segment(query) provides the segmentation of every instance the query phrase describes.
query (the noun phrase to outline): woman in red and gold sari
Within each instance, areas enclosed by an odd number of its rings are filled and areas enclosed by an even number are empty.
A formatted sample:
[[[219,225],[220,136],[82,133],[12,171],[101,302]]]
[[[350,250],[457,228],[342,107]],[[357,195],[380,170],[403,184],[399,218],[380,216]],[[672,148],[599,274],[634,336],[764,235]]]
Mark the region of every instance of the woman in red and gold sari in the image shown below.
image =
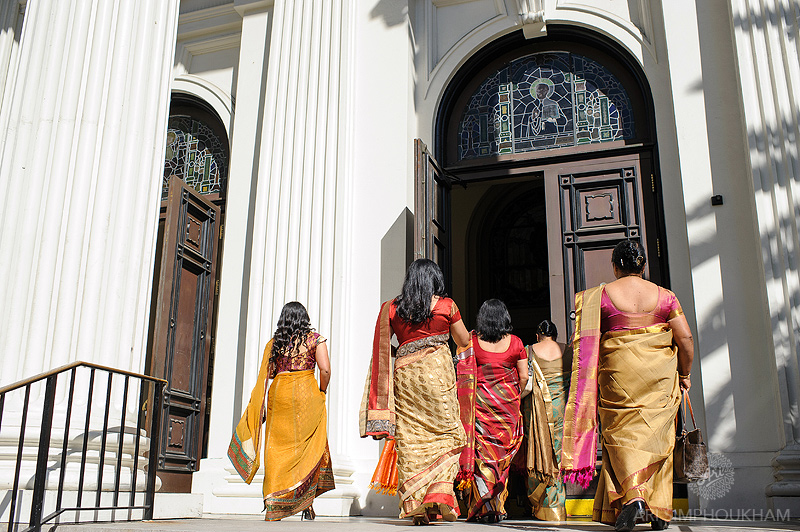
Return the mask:
[[[313,331],[306,308],[300,302],[290,302],[283,307],[273,339],[266,346],[257,380],[248,405],[233,435],[228,455],[240,476],[249,484],[259,468],[259,450],[262,423],[266,423],[264,443],[264,473],[263,492],[266,521],[276,521],[301,511],[303,519],[314,519],[313,498],[335,488],[327,436],[326,393],[330,378],[330,364],[324,337]],[[314,374],[315,367],[319,367],[320,379],[318,384]],[[268,379],[272,379],[266,399],[266,411],[264,405]]]
[[[614,525],[617,532],[631,531],[637,522],[650,519],[653,530],[664,530],[672,517],[672,480],[676,414],[682,393],[689,390],[693,351],[692,336],[686,319],[674,294],[642,278],[646,259],[641,244],[634,241],[622,241],[613,249],[612,260],[616,281],[576,294],[576,331],[573,340],[573,366],[570,392],[565,415],[561,466],[567,480],[587,486],[595,471],[597,419],[601,425],[602,465],[593,507],[593,520]]]
[[[457,473],[459,456],[465,442],[464,431],[460,423],[455,374],[448,342],[451,336],[460,347],[468,344],[469,337],[456,304],[445,296],[443,275],[438,266],[430,260],[418,259],[409,266],[400,296],[383,304],[376,324],[373,353],[360,412],[360,432],[362,437],[394,438],[397,453],[398,493],[400,497],[400,518],[413,517],[414,524],[426,524],[439,517],[452,522],[459,516],[453,488],[453,481]],[[399,344],[393,365],[391,339],[395,334]]]
[[[460,470],[457,480],[458,488],[466,493],[468,512],[467,519],[471,521],[498,522],[506,517],[504,504],[508,494],[506,487],[511,462],[523,439],[523,428],[520,407],[520,395],[528,380],[528,368],[527,353],[521,340],[511,333],[511,319],[505,304],[496,298],[483,303],[478,313],[476,327],[469,345],[458,352],[458,391],[462,422],[467,436],[467,443],[460,457]]]

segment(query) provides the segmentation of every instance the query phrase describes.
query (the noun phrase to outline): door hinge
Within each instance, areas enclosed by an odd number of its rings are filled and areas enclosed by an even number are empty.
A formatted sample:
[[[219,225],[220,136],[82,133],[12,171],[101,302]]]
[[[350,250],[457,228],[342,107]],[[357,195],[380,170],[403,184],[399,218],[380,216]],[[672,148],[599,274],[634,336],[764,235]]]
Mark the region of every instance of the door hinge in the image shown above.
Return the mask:
[[[656,189],[654,179],[654,175],[652,172],[650,176],[651,178],[651,190],[654,194],[656,191]]]
[[[661,255],[660,239],[660,237],[656,239],[657,247],[657,255],[660,259]]]
[[[220,292],[220,281],[218,278],[215,283],[215,296],[218,296]]]
[[[219,236],[219,240],[221,240],[223,239],[224,229],[224,223],[221,223],[220,225]]]

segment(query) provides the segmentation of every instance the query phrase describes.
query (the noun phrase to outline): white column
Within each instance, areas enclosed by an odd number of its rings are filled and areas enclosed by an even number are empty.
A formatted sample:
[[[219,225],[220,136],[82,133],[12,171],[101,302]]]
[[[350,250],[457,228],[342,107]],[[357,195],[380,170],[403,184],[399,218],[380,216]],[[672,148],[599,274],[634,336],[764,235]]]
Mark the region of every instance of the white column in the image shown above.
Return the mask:
[[[350,34],[351,5],[347,2],[326,2],[317,0],[275,1],[271,33],[261,141],[258,157],[258,182],[252,226],[252,241],[244,341],[239,350],[244,365],[237,369],[236,386],[243,392],[232,414],[236,421],[254,383],[264,345],[272,335],[281,307],[288,301],[299,300],[308,308],[314,328],[329,339],[333,373],[329,394],[329,438],[338,488],[314,504],[318,514],[347,515],[357,494],[350,486],[351,467],[347,459],[346,437],[338,432],[344,417],[353,415],[344,399],[346,387],[344,369],[348,355],[343,323],[347,310],[340,295],[346,275],[341,271],[347,256],[348,235],[346,223],[350,199],[342,194],[347,190],[349,155],[347,139],[351,41]],[[259,476],[248,488],[231,475],[214,490],[215,497],[238,497],[241,509],[262,510]],[[214,415],[220,415],[214,403]]]
[[[208,450],[208,458],[201,460],[199,471],[192,476],[192,492],[203,494],[205,513],[258,513],[263,507],[260,498],[260,485],[257,479],[249,488],[240,481],[227,456],[227,450],[233,430],[241,415],[243,402],[249,399],[249,389],[245,390],[241,384],[245,353],[246,316],[249,311],[249,260],[254,228],[253,219],[261,156],[260,152],[265,110],[266,73],[268,64],[273,7],[273,0],[236,0],[233,5],[242,18],[241,43],[239,54],[236,101],[233,119],[227,205],[237,207],[227,209],[224,233],[224,257],[221,277],[216,337]]]
[[[732,26],[738,63],[738,70],[747,135],[757,217],[761,240],[762,255],[775,360],[765,361],[775,365],[783,424],[785,447],[773,463],[776,469],[776,482],[767,489],[777,510],[784,506],[800,512],[800,445],[800,373],[798,359],[800,344],[800,281],[798,214],[800,210],[800,164],[798,160],[800,127],[798,119],[800,80],[800,60],[797,45],[799,37],[797,3],[789,0],[731,0]]]
[[[0,316],[4,324],[0,331],[0,385],[7,384],[76,360],[88,361],[141,373],[144,369],[146,344],[171,73],[177,27],[179,0],[100,0],[65,2],[58,0],[28,0],[18,47],[18,60],[9,64],[7,91],[2,100],[5,120],[0,131],[0,198],[0,299],[4,302]],[[15,402],[3,413],[4,433],[10,421],[20,416]]]

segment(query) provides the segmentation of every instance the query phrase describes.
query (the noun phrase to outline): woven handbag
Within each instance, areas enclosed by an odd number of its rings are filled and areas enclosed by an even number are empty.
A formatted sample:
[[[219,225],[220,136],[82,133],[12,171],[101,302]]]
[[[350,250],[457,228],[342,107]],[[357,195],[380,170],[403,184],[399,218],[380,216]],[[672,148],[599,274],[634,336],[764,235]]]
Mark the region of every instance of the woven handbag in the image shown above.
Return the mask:
[[[689,483],[709,479],[710,471],[706,447],[700,430],[696,426],[690,399],[687,393],[682,393],[684,406],[680,410],[679,420],[681,424],[680,431],[677,435],[674,450],[673,483]],[[685,412],[687,404],[694,429],[686,431]]]

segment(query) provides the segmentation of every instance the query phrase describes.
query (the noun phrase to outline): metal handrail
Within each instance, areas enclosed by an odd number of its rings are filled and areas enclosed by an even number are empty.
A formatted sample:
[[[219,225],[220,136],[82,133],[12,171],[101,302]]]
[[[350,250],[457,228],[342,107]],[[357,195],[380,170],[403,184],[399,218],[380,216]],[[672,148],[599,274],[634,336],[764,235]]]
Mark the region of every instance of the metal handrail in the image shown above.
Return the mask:
[[[15,530],[24,522],[17,519],[20,479],[32,386],[44,381],[45,387],[31,506],[30,518],[22,532],[39,531],[43,525],[68,512],[75,512],[74,522],[82,522],[80,512],[90,510],[93,514],[93,521],[99,521],[100,511],[111,511],[112,520],[116,519],[116,510],[127,511],[127,520],[133,520],[134,510],[141,510],[142,519],[152,519],[161,424],[160,421],[166,380],[91,363],[78,361],[0,388],[0,429],[7,397],[11,392],[25,390],[19,430],[16,465],[8,515],[8,532]],[[63,506],[64,486],[77,373],[82,367],[90,370],[83,435],[80,451],[80,469],[75,506]],[[97,475],[97,493],[93,503],[84,504],[83,497],[92,409],[94,402],[95,378],[98,372],[106,372],[105,406]],[[54,511],[44,517],[47,476],[57,389],[59,377],[68,374],[69,378],[59,470],[59,479]],[[103,476],[108,442],[111,399],[115,375],[124,380],[118,436],[114,474],[113,505],[102,504]],[[132,379],[139,379],[139,392],[136,402],[139,407],[134,438],[133,462],[128,504],[120,504],[120,493],[127,410]],[[136,504],[137,486],[137,475],[139,468],[140,437],[146,422],[149,426],[149,448],[147,452],[147,476],[144,493],[144,504]],[[148,414],[148,404],[152,406]]]

